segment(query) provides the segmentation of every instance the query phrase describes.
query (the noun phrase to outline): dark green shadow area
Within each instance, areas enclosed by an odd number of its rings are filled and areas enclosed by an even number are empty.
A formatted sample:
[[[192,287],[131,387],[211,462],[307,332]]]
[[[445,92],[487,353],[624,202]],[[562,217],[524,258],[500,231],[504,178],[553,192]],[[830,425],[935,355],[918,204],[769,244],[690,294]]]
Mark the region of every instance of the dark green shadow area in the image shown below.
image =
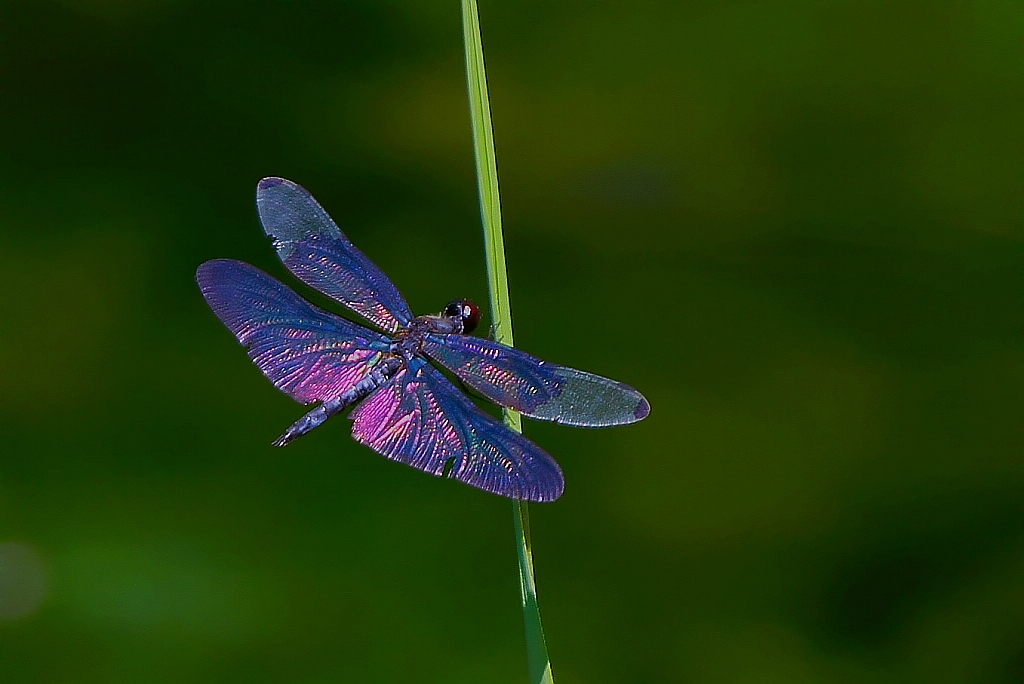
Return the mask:
[[[1012,2],[481,2],[518,346],[542,357],[616,378],[642,389],[654,407],[648,421],[624,429],[585,431],[527,422],[524,430],[562,463],[568,488],[557,504],[531,507],[538,588],[557,683],[1018,682],[1024,677],[1024,155],[1022,9]],[[280,174],[308,186],[358,246],[391,276],[419,314],[438,310],[456,295],[487,301],[456,2],[222,2],[0,1],[0,679],[4,682],[367,682],[524,682],[526,670],[508,502],[388,462],[352,442],[340,417],[281,451],[269,443],[304,411],[270,386],[205,306],[192,279],[197,264],[215,257],[241,258],[287,280],[257,225],[252,194],[259,177]]]

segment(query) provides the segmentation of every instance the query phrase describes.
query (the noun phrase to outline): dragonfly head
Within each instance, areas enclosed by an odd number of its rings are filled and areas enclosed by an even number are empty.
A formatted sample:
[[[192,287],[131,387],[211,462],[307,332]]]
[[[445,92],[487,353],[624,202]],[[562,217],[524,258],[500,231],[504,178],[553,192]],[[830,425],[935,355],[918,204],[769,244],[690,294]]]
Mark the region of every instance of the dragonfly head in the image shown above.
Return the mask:
[[[478,325],[480,318],[480,311],[476,304],[470,300],[466,299],[457,299],[450,302],[445,308],[442,314],[445,318],[455,318],[460,320],[462,325],[462,333],[467,334],[472,332]]]

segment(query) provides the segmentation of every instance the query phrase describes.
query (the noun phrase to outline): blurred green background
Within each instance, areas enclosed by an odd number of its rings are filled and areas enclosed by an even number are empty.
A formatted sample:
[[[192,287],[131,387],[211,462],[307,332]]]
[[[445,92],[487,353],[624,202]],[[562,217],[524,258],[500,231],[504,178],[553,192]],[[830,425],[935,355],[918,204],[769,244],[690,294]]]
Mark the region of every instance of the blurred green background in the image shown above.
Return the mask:
[[[540,600],[558,684],[656,682],[1024,682],[1024,7],[1009,0],[827,1],[481,0],[518,344],[541,357],[613,377],[644,390],[654,409],[648,421],[626,428],[592,432],[527,422],[526,433],[560,460],[568,483],[561,501],[531,508]],[[521,683],[526,671],[509,502],[390,463],[352,442],[341,418],[281,451],[269,443],[304,410],[271,387],[205,306],[192,279],[196,265],[214,257],[242,258],[286,279],[257,223],[252,193],[260,176],[283,175],[307,186],[357,244],[393,278],[418,313],[437,311],[455,295],[487,300],[456,1],[2,0],[0,14],[0,674],[2,682]]]

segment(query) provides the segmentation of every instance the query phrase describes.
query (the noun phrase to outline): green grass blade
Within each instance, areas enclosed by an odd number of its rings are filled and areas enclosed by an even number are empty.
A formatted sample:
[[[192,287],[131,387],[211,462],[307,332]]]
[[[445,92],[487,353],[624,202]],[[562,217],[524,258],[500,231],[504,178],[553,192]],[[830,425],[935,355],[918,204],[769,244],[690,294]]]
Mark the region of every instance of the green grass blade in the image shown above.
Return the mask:
[[[510,306],[505,259],[496,164],[492,128],[477,10],[476,0],[462,0],[464,38],[469,100],[479,194],[483,227],[492,313],[496,339],[500,343],[513,346]]]
[[[487,268],[491,308],[495,339],[502,344],[513,346],[512,322],[501,220],[496,162],[477,6],[476,0],[462,0],[462,11],[468,91]],[[530,538],[528,508],[526,502],[516,501],[512,505],[519,563],[521,595],[525,626],[529,679],[530,684],[554,684],[538,607]],[[503,414],[506,425],[518,432],[522,431],[519,413],[506,409]]]
[[[514,501],[513,506],[514,521],[520,570],[520,588],[525,627],[529,678],[530,684],[554,684],[544,636],[537,599],[531,547],[528,505],[523,501]]]

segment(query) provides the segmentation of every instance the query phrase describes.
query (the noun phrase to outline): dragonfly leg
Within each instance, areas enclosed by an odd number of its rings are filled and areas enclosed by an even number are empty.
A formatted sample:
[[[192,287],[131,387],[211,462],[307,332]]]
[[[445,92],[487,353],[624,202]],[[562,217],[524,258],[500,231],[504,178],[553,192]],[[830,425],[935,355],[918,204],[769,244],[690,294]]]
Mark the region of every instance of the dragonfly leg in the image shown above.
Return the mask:
[[[342,411],[347,405],[343,398],[337,398],[323,403],[310,411],[288,428],[278,439],[273,442],[274,446],[280,447],[284,446],[296,438],[307,433],[320,425],[330,417]]]

